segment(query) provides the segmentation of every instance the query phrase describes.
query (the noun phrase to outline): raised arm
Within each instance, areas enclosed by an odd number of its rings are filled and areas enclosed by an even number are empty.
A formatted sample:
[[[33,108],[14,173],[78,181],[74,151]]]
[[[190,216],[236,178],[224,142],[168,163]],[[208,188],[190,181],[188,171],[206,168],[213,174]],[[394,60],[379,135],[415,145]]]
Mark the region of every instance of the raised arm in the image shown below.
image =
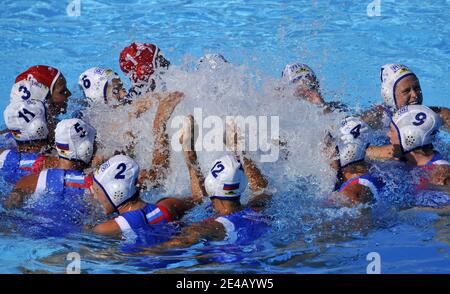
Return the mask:
[[[162,94],[156,93],[148,93],[148,94],[133,101],[134,110],[129,113],[129,117],[132,118],[139,118],[141,114],[142,114],[149,110],[156,102],[164,100],[162,97],[167,97],[173,94],[174,93],[167,93],[163,96],[160,95]]]
[[[199,165],[196,152],[194,147],[195,143],[196,127],[194,120],[192,116],[187,116],[184,122],[183,129],[179,141],[182,146],[184,157],[189,173],[191,185],[191,196],[179,199],[180,198],[164,198],[157,202],[159,204],[165,206],[173,217],[176,219],[182,218],[186,211],[203,202],[204,196],[206,196],[206,191],[204,185],[204,178]]]
[[[248,205],[253,208],[264,208],[266,204],[270,201],[272,197],[272,193],[267,190],[268,186],[268,181],[257,166],[250,157],[250,155],[246,153],[242,145],[242,138],[240,137],[239,130],[234,122],[227,126],[227,130],[225,136],[226,144],[230,150],[234,153],[237,158],[242,164],[249,183],[249,186],[252,191],[251,199],[249,200]]]
[[[196,203],[200,203],[203,201],[203,197],[207,195],[204,185],[204,178],[197,158],[197,154],[195,150],[195,146],[196,136],[198,132],[193,116],[189,114],[184,123],[182,136],[181,134],[180,138],[180,142],[182,145],[183,152],[185,161],[188,168],[190,178],[193,201]]]
[[[170,143],[168,135],[166,132],[166,126],[169,119],[175,108],[181,100],[184,94],[180,92],[174,92],[173,95],[168,95],[165,100],[160,101],[153,124],[154,146],[152,162],[152,166],[150,170],[142,170],[139,179],[140,184],[147,180],[151,181],[155,188],[163,183],[167,176],[167,172],[170,164]]]

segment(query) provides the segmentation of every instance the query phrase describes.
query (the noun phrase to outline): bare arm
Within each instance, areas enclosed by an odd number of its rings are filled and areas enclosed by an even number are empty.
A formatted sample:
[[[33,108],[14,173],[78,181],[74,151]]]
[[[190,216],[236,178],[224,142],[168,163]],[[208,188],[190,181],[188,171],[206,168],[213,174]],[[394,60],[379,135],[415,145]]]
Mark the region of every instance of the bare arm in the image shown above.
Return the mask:
[[[449,191],[450,187],[450,166],[446,165],[439,165],[435,166],[434,170],[430,178],[432,186],[433,185],[438,186],[442,186],[440,190],[446,190],[449,195],[450,195]]]
[[[450,109],[449,109],[445,107],[430,107],[432,110],[439,114],[443,122],[443,124],[447,131],[450,131]]]
[[[184,155],[186,163],[188,168],[191,186],[191,191],[194,203],[202,203],[204,197],[207,195],[204,183],[205,180],[200,167],[197,159],[197,155],[195,151],[184,151]]]
[[[186,117],[184,122],[182,135],[180,137],[180,142],[182,145],[183,152],[185,161],[188,168],[191,185],[191,190],[194,203],[200,203],[203,201],[203,197],[207,195],[204,183],[205,180],[198,162],[197,155],[195,148],[196,134],[198,133],[196,124],[192,115]]]
[[[223,241],[226,237],[226,233],[225,229],[222,224],[214,220],[208,220],[201,222],[192,224],[192,225],[184,229],[181,234],[171,239],[171,240],[154,247],[150,248],[144,252],[140,253],[144,255],[151,253],[157,253],[172,248],[188,247],[198,243],[202,240],[213,241]]]
[[[187,211],[203,201],[203,197],[207,194],[204,185],[204,178],[197,160],[197,155],[194,147],[195,143],[195,123],[192,114],[185,119],[183,126],[183,130],[179,139],[182,146],[185,161],[188,168],[190,179],[192,196],[180,199],[176,198],[164,198],[156,203],[165,207],[173,219],[180,219]]]
[[[164,99],[162,99],[160,94],[156,93],[150,93],[139,99],[133,102],[134,110],[128,114],[130,118],[139,118],[141,114],[142,114],[149,110],[156,102],[156,101],[160,101]],[[166,94],[170,96],[171,93]]]
[[[268,186],[268,182],[266,178],[264,176],[261,171],[249,156],[244,152],[242,152],[243,164],[244,169],[245,173],[247,176],[249,181],[250,189],[255,193],[259,193],[265,190]]]
[[[168,135],[166,132],[166,125],[177,104],[181,101],[183,94],[180,92],[174,92],[173,95],[169,95],[165,100],[161,101],[156,113],[156,115],[153,123],[154,145],[152,164],[152,168],[147,171],[142,171],[139,178],[139,182],[141,185],[144,181],[149,180],[157,187],[166,179],[168,170],[170,163],[169,159],[170,157],[170,144]]]
[[[121,230],[119,226],[116,222],[115,220],[110,220],[106,222],[95,226],[92,229],[93,232],[97,234],[107,235],[116,236],[121,236]]]
[[[233,123],[227,126],[227,130],[225,136],[225,143],[229,149],[233,151],[236,157],[240,160],[242,164],[249,183],[250,189],[252,190],[252,194],[251,198],[248,203],[248,206],[257,209],[261,209],[265,207],[267,203],[271,200],[272,194],[267,190],[268,182],[260,170],[250,157],[243,149],[241,145],[242,143],[242,139],[239,134],[239,131],[235,123]]]
[[[371,160],[386,160],[393,159],[393,150],[392,145],[387,145],[385,146],[369,146],[366,150],[366,157]]]
[[[341,192],[349,201],[344,203],[343,204],[347,206],[350,206],[361,203],[367,203],[372,201],[373,200],[373,196],[369,188],[366,187],[359,184],[355,185],[349,186]]]
[[[225,137],[225,143],[232,152],[234,153],[238,160],[240,160],[244,168],[245,173],[248,178],[250,188],[254,193],[258,193],[262,191],[267,188],[268,182],[260,170],[252,160],[248,154],[243,150],[242,142],[242,138],[240,137],[239,130],[234,122],[227,126]]]
[[[7,209],[13,209],[20,208],[24,203],[33,194],[36,189],[37,184],[39,176],[39,174],[33,174],[24,177],[19,180],[11,193],[8,198],[4,201],[3,206]]]
[[[383,111],[382,106],[376,106],[364,112],[360,115],[362,120],[368,124],[372,129],[381,129],[383,126]]]

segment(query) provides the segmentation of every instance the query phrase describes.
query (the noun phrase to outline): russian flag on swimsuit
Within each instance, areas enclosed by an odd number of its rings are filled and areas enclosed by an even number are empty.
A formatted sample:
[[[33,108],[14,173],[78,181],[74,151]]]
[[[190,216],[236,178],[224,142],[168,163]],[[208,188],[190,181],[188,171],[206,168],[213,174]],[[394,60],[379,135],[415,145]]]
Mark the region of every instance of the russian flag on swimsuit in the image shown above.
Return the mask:
[[[3,151],[0,155],[0,174],[7,182],[11,183],[15,183],[21,178],[30,174],[39,172],[45,159],[44,155],[37,153],[21,153],[16,150],[12,149],[8,149]]]
[[[164,206],[152,204],[148,203],[144,208],[127,212],[119,216],[115,220],[123,232],[130,231],[137,232],[139,228],[153,227],[151,225],[155,225],[166,224],[172,221],[172,219],[168,211]]]

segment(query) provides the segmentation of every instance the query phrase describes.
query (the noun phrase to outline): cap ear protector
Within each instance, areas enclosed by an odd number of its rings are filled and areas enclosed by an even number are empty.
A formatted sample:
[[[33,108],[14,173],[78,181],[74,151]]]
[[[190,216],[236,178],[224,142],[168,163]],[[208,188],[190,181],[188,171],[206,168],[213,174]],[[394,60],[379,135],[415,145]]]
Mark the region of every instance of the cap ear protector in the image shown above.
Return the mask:
[[[29,140],[36,140],[47,139],[48,133],[49,133],[47,123],[45,120],[39,119],[33,119],[29,124],[26,131],[27,133],[31,134],[29,138],[31,139]]]
[[[341,126],[336,136],[337,149],[339,156],[340,166],[344,167],[352,163],[364,160],[365,156],[365,152],[367,148],[370,144],[371,138],[371,132],[369,126],[365,122],[358,118],[354,117],[348,117],[341,121]]]
[[[390,107],[395,110],[398,110],[395,92],[396,87],[399,82],[406,77],[411,75],[416,76],[409,68],[404,65],[400,64],[387,64],[382,67],[380,72],[381,86],[381,94],[384,99],[386,105]]]
[[[242,166],[240,162],[230,155],[225,155],[214,162],[205,180],[205,188],[208,194],[211,199],[215,198],[225,200],[238,200],[247,187],[248,182]]]
[[[21,100],[10,103],[7,107],[4,112],[5,123],[16,141],[29,141],[46,139],[49,133],[47,124],[46,113],[46,109],[44,103],[36,100],[29,100],[19,101]]]
[[[439,115],[429,108],[422,105],[409,105],[404,107],[403,107],[396,112],[392,118],[392,122],[397,131],[402,150],[405,153],[413,151],[417,149],[433,143],[432,142],[439,129],[442,125],[442,120]]]
[[[125,155],[117,155],[112,157],[98,168],[97,169],[94,174],[94,181],[101,187],[109,201],[116,210],[129,201],[136,195],[137,191],[136,184],[139,174],[139,165],[132,159]]]
[[[81,142],[76,150],[76,158],[86,163],[89,163],[92,158],[94,151],[94,144],[87,140]]]

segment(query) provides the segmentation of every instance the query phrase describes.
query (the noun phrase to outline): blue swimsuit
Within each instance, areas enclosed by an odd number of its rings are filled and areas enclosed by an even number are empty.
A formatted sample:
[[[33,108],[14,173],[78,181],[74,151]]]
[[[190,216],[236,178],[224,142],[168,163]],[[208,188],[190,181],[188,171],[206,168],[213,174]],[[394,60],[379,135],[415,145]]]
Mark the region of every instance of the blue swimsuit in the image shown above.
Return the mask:
[[[36,188],[35,193],[29,201],[25,210],[34,217],[34,221],[33,228],[40,237],[57,236],[63,236],[68,233],[80,231],[88,214],[88,209],[84,200],[85,191],[89,188],[92,183],[91,178],[86,176],[83,172],[75,170],[51,169],[42,171],[39,175],[38,182]]]
[[[130,242],[132,247],[145,247],[157,245],[157,244],[168,241],[174,234],[178,232],[178,226],[174,223],[165,207],[161,205],[153,204],[148,203],[144,208],[124,213],[114,219],[119,226],[125,239]],[[129,251],[133,248],[128,248],[126,249],[122,248],[123,251]]]
[[[247,244],[257,239],[267,232],[269,228],[268,222],[265,216],[258,212],[250,208],[243,209],[244,210],[228,215],[215,218],[215,221],[220,223],[224,226],[226,233],[226,242],[238,245]]]
[[[8,183],[15,184],[19,179],[32,173],[38,173],[45,159],[45,156],[39,153],[21,153],[17,151],[12,149],[4,150],[0,155],[0,176],[4,178]]]
[[[441,208],[450,205],[450,197],[445,192],[439,191],[435,191],[427,189],[427,186],[430,182],[429,175],[422,175],[419,179],[420,184],[416,185],[415,190],[413,193],[413,197],[410,201],[409,205],[414,206],[422,207]],[[431,160],[426,164],[422,166],[415,167],[414,169],[428,173],[432,172],[435,167],[442,165],[450,165],[448,161],[444,160],[442,156],[437,152],[436,152]]]
[[[17,143],[14,138],[13,135],[9,132],[5,133],[0,135],[0,149],[14,149],[17,147]]]

